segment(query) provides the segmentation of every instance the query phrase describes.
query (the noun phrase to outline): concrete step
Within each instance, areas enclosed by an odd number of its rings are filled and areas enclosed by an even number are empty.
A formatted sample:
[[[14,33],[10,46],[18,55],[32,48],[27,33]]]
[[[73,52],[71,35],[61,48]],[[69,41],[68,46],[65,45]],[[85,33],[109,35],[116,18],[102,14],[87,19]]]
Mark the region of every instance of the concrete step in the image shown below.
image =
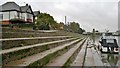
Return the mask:
[[[2,33],[1,31],[0,35],[2,35],[2,38],[18,38],[31,37],[40,37],[53,36],[69,36],[67,35],[77,37],[83,36],[81,37],[85,36],[84,35],[76,33],[69,32],[61,30],[56,30],[58,31],[54,30],[46,30],[48,31],[44,30],[30,30],[16,29],[6,28],[2,28]]]
[[[77,66],[81,66],[81,68],[84,64],[86,52],[88,39],[87,39],[85,43],[83,45],[77,56],[74,61],[69,65],[72,67]]]
[[[47,37],[32,37],[20,38],[12,38],[0,39],[0,41],[5,41],[18,40],[23,40],[36,39],[47,39],[51,38],[49,39],[57,38],[61,38],[72,37],[70,36],[49,36]]]
[[[2,54],[3,59],[2,59],[4,64],[8,63],[8,62],[20,59],[34,54],[39,53],[46,50],[59,46],[72,41],[78,39],[76,38],[69,38],[71,39],[60,40],[48,42],[41,43],[32,45],[25,46],[21,47],[17,47],[9,49],[7,49],[0,51],[0,54]]]
[[[2,44],[2,49],[4,49],[2,50],[16,47],[20,47],[30,45],[41,43],[53,41],[57,40],[55,41],[60,40],[71,38],[73,37],[69,36],[51,36],[49,37],[35,37],[21,38],[10,38],[4,39],[0,39],[0,41]]]
[[[74,55],[74,52],[75,54],[82,45],[82,42],[83,44],[85,40],[82,40],[82,41],[74,45],[74,47],[70,49],[70,50],[63,54],[64,55],[59,56],[45,66],[45,67],[48,66],[60,66],[60,67],[65,65],[66,66],[69,62],[70,58]]]
[[[7,28],[3,27],[1,28],[0,28],[2,31],[3,32],[22,32],[35,33],[39,33],[43,32],[47,33],[52,32],[57,32],[57,30],[35,30],[29,29],[31,30],[27,29],[21,29],[11,28]]]
[[[54,57],[58,55],[60,51],[63,51],[72,45],[80,41],[82,39],[78,39],[76,40],[75,40],[71,42],[65,44],[51,49],[41,52],[37,54],[35,54],[31,56],[26,57],[22,59],[10,62],[8,64],[4,64],[4,66],[30,66],[28,65],[32,66],[36,65],[37,62],[37,65],[43,66],[44,65],[48,62],[50,62],[48,61],[52,58],[50,57]]]
[[[41,46],[47,45],[51,44],[58,43],[71,40],[78,39],[76,38],[69,38],[71,39],[60,40],[48,42],[42,43],[31,45],[20,47],[13,48],[9,49],[7,49],[0,51],[0,54],[4,54],[17,51],[30,48]]]
[[[93,53],[91,47],[92,49],[92,45],[90,43],[87,47],[86,55],[85,58],[84,67],[87,66],[85,67],[90,66],[95,66],[94,54]]]
[[[1,31],[0,35],[2,35],[2,38],[18,38],[31,37],[39,37],[52,36],[67,36],[66,32],[57,30],[30,30],[20,29],[6,28],[0,28],[2,29],[2,33]]]
[[[56,33],[36,33],[32,32],[34,33],[22,32],[3,32],[1,34],[3,39],[4,38],[18,38],[31,37],[40,37],[53,36],[67,36],[67,35],[63,33],[58,33],[60,32]]]

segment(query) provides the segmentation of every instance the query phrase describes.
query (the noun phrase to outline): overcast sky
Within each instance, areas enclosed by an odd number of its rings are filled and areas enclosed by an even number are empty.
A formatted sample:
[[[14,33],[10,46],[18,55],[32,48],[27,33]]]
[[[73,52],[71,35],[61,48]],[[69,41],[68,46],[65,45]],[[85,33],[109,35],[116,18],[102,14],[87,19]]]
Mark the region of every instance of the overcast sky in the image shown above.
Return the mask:
[[[118,1],[120,0],[38,0],[40,1],[34,0],[22,0],[24,1],[20,0],[0,0],[0,5],[8,1],[14,1],[18,4],[21,5],[25,5],[26,3],[30,4],[33,10],[40,10],[40,12],[43,12],[48,13],[54,17],[54,19],[58,22],[64,22],[64,16],[67,16],[67,22],[69,22],[74,21],[79,23],[81,27],[87,31],[92,31],[93,27],[94,28],[100,31],[105,31],[106,29],[112,31],[116,31],[118,28]]]

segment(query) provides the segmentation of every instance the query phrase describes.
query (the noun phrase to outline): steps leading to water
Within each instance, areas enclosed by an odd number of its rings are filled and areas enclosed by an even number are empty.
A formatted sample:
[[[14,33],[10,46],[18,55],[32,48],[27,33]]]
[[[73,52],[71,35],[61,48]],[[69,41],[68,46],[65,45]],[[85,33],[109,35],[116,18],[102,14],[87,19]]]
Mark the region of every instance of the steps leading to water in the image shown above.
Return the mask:
[[[53,56],[54,58],[55,54],[58,54],[58,52],[63,51],[65,50],[63,49],[66,49],[70,47],[70,45],[74,44],[80,41],[82,39],[78,39],[76,40],[75,40],[71,42],[67,43],[63,45],[61,45],[57,47],[47,50],[44,51],[37,54],[35,54],[31,56],[25,57],[25,58],[11,62],[10,61],[7,65],[6,63],[5,66],[15,66],[13,65],[18,66],[24,66],[33,65],[33,67],[35,63],[36,65],[36,61],[38,64],[38,61],[41,61],[40,64],[41,62],[40,66],[42,66],[47,62],[48,62],[47,57],[49,58],[49,56]],[[16,64],[16,61],[19,62],[23,62],[21,63]],[[45,59],[46,61],[44,61]]]
[[[82,66],[82,67],[87,65],[92,66],[98,65],[100,64],[96,64],[94,60],[97,58],[98,59],[99,57],[98,55],[93,48],[87,47],[88,45],[89,38],[82,36],[73,36],[77,34],[74,34],[74,35],[66,33],[66,32],[52,31],[41,31],[27,30],[15,29],[3,28],[3,36],[2,34],[3,39],[0,39],[0,43],[1,41],[3,44],[2,51],[1,49],[0,53],[2,56],[3,66],[7,66],[7,67],[11,66],[13,68],[17,66],[26,67],[40,66],[44,68],[45,67],[54,66],[63,67],[67,67],[72,66],[70,67],[78,66]],[[100,62],[101,63],[101,67],[102,65],[102,63]],[[96,55],[96,57],[93,56]],[[100,61],[100,59],[99,60]]]
[[[73,37],[70,36],[52,36],[48,37],[38,37],[24,38],[10,38],[4,39],[0,39],[0,42],[2,43],[2,47],[3,51],[5,49],[7,49],[15,47],[20,47],[30,45],[41,43],[54,41],[68,39]]]
[[[65,53],[63,55],[59,56],[45,66],[65,66],[69,65],[69,63],[71,59],[71,57],[73,57],[75,52],[76,54],[81,48],[81,47],[83,44],[85,40],[83,40],[78,43],[74,45],[74,47],[69,50]]]
[[[61,40],[49,42],[42,43],[31,45],[21,47],[17,47],[9,49],[6,49],[1,51],[0,54],[3,54],[2,58],[3,56],[3,63],[7,63],[11,61],[17,60],[25,57],[28,56],[41,52],[47,50],[61,45],[69,42],[73,40],[76,40],[78,38],[71,38],[69,39]]]

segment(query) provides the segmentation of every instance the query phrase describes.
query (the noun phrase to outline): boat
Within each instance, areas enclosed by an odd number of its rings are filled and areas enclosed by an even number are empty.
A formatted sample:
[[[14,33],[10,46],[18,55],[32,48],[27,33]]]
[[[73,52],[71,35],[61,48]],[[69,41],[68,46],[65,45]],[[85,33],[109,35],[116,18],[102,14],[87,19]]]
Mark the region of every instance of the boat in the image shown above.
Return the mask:
[[[118,54],[119,52],[119,48],[116,38],[112,36],[106,36],[104,33],[101,37],[100,42],[99,40],[100,45],[98,46],[99,50],[103,53],[113,53]]]

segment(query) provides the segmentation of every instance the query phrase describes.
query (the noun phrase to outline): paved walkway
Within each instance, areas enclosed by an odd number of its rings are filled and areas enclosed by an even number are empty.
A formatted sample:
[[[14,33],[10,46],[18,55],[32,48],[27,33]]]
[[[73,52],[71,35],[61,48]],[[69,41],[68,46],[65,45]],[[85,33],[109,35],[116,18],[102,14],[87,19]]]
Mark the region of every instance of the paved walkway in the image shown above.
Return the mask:
[[[90,48],[87,48],[87,54],[86,54],[84,66],[95,66],[95,64],[92,51]]]

